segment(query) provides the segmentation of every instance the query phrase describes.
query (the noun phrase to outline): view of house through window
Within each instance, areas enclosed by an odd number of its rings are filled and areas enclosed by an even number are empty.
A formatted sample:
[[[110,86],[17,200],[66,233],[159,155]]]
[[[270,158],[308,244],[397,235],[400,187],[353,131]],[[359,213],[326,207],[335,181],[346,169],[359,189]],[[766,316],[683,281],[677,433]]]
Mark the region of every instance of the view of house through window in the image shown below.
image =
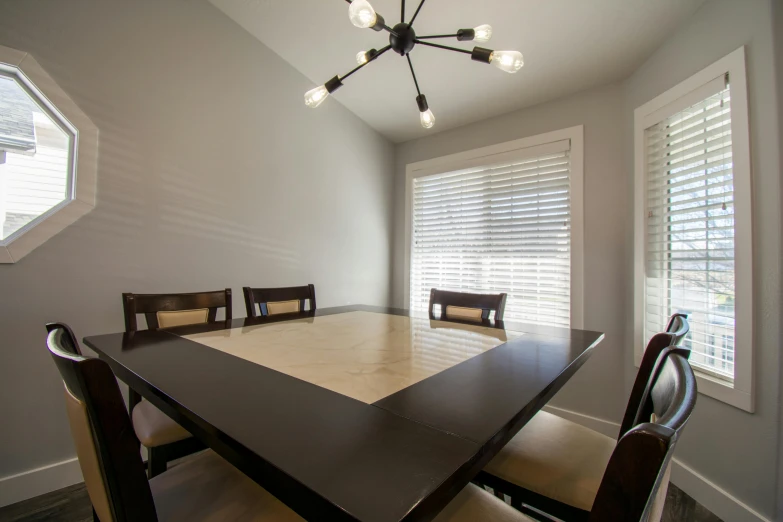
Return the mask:
[[[431,288],[467,292],[508,294],[504,319],[568,327],[571,321],[571,162],[568,140],[564,140],[558,152],[552,152],[505,163],[415,178],[412,189],[412,230],[410,280],[410,309],[427,310]]]
[[[647,237],[645,326],[647,339],[662,329],[671,313],[679,312],[688,313],[691,330],[683,344],[692,350],[690,363],[715,376],[730,379],[734,378],[735,326],[734,193],[732,152],[730,87],[726,83],[713,95],[647,129],[645,135],[647,151]]]
[[[35,101],[24,87],[13,77],[0,75],[0,243],[15,234],[38,217],[69,198],[70,190],[70,153],[73,137],[62,129],[54,119]]]

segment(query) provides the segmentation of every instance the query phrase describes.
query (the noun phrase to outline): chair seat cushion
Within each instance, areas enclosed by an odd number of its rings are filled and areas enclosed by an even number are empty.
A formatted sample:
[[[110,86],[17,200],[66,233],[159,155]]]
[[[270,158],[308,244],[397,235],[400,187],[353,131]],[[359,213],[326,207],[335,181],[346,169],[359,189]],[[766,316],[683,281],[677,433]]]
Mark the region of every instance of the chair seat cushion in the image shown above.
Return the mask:
[[[586,511],[591,509],[609,460],[616,445],[615,440],[598,432],[546,412],[541,411],[535,415],[483,470],[488,473],[526,489]]]
[[[132,415],[133,428],[139,441],[146,447],[156,447],[175,442],[191,437],[191,434],[160,410],[147,401],[143,400],[133,408]]]
[[[473,484],[468,484],[433,520],[433,522],[535,522],[530,518],[524,515],[493,495]]]
[[[457,319],[478,320],[482,319],[483,310],[479,308],[471,308],[448,305],[446,307],[446,311],[445,315],[449,318]]]
[[[290,301],[268,302],[267,305],[267,311],[269,315],[274,315],[286,313],[298,313],[300,310],[300,300],[288,300]]]
[[[189,458],[150,480],[150,486],[154,500],[159,522],[217,522],[226,521],[249,522],[284,522],[304,520],[261,487],[211,450],[208,450]]]

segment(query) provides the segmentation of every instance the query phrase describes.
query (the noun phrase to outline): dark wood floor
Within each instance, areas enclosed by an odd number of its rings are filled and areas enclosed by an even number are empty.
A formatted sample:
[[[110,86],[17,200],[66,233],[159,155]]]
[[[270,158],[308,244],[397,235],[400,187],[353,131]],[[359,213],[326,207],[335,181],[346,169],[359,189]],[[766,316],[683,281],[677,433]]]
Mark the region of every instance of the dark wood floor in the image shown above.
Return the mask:
[[[41,521],[64,522],[92,522],[92,508],[83,483],[5,507],[0,509],[0,522],[36,522]],[[662,518],[662,522],[721,522],[719,518],[714,515],[678,488],[671,483],[668,491],[665,511]]]
[[[668,489],[665,507],[661,522],[680,522],[684,521],[703,522],[722,522],[720,519],[676,486],[674,484],[670,484]]]
[[[92,507],[83,482],[66,488],[8,506],[0,509],[0,522],[31,522],[46,521],[69,522],[92,522]]]

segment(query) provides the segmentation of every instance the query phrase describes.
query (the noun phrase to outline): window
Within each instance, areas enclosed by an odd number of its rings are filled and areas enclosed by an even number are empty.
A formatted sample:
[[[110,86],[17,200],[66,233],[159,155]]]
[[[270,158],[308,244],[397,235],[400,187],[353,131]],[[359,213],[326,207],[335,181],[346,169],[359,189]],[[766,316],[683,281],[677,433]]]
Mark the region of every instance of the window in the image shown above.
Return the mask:
[[[29,55],[0,46],[0,262],[13,263],[73,222],[94,207],[97,148],[97,129]],[[46,228],[37,226],[48,220]]]
[[[567,327],[581,323],[582,165],[581,127],[568,130],[409,166],[409,240],[408,303],[411,310],[427,310],[431,288],[469,292],[509,294],[504,319]],[[579,274],[575,286],[573,273]]]
[[[683,345],[692,351],[690,362],[701,378],[700,390],[748,409],[752,409],[746,367],[751,349],[750,292],[750,184],[747,112],[743,54],[741,50],[695,76],[684,86],[679,87],[639,109],[636,114],[637,164],[637,219],[636,240],[637,256],[637,326],[641,346],[665,327],[668,317],[677,312],[688,313],[691,330]]]
[[[62,124],[60,116],[49,116],[46,109],[37,104],[20,83],[10,76],[0,74],[0,226],[0,240],[5,241],[31,222],[70,198],[74,136],[67,127]]]

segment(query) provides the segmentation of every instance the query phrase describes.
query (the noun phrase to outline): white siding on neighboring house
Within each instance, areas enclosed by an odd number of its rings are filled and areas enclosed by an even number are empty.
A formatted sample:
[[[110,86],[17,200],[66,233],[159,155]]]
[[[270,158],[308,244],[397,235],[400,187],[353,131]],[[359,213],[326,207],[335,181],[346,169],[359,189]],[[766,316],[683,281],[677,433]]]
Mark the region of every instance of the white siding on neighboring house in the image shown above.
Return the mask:
[[[66,199],[68,184],[68,136],[62,131],[43,113],[35,112],[34,119],[36,142],[36,151],[34,155],[7,152],[5,165],[0,166],[0,219],[3,223],[0,239],[4,239],[29,222]]]

